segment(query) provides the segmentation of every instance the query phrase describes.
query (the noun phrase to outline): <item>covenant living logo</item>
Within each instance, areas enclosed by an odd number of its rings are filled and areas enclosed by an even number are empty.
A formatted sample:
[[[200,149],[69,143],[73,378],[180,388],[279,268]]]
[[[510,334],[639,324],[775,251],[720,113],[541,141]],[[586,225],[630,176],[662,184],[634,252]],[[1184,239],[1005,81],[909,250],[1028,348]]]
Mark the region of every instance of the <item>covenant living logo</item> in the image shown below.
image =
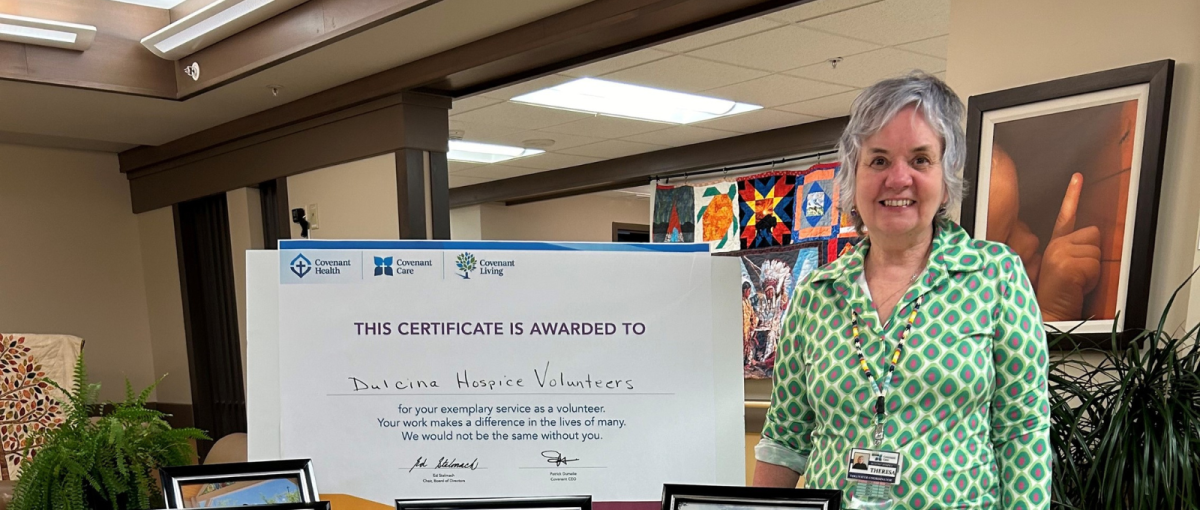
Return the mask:
[[[463,279],[470,279],[471,273],[477,270],[479,275],[485,275],[501,277],[505,276],[505,269],[515,267],[515,260],[496,260],[478,259],[472,254],[468,252],[462,252],[457,257],[455,263],[460,272],[455,273]]]
[[[388,257],[374,256],[374,277],[385,276],[408,275],[415,274],[416,268],[423,267],[433,267],[433,260],[408,260],[395,257]]]
[[[303,253],[296,255],[289,264],[290,269],[298,278],[303,278],[311,273],[319,275],[336,275],[341,274],[343,268],[348,268],[352,266],[350,259],[338,260],[329,260],[317,258],[314,262],[309,260]]]

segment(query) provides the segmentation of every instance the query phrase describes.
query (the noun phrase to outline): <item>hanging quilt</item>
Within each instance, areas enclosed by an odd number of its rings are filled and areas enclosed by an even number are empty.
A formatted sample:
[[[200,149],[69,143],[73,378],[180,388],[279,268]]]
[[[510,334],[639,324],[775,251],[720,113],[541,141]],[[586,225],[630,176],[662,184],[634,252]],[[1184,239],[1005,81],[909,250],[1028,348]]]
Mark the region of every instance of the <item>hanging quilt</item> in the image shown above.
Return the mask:
[[[711,252],[726,252],[740,249],[738,215],[738,187],[736,182],[730,181],[695,187],[696,224],[699,235],[697,241],[709,242]]]
[[[799,242],[804,241],[837,238],[841,223],[841,216],[838,210],[838,189],[834,178],[839,165],[835,163],[815,165],[807,170],[799,184],[797,214],[795,230],[795,241]]]
[[[773,371],[775,355],[783,320],[795,286],[824,262],[823,247],[820,243],[807,243],[778,248],[741,252],[742,265],[743,349],[745,378],[760,379],[769,379]]]
[[[796,211],[795,194],[797,176],[793,173],[777,173],[757,174],[738,180],[740,242],[738,246],[742,249],[752,249],[785,246],[793,243],[794,216]]]
[[[695,212],[694,189],[690,186],[671,187],[667,186],[658,186],[655,191],[653,210],[652,242],[661,243],[689,243],[694,242]]]

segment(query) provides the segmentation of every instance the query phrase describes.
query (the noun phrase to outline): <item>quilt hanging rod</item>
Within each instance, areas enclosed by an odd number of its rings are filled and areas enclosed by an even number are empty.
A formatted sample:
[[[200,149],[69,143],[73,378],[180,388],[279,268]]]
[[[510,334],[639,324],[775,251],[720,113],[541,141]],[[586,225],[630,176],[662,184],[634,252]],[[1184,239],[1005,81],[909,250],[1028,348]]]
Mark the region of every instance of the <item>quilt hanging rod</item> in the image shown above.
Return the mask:
[[[664,175],[659,175],[653,176],[652,180],[656,182],[661,180],[665,184],[669,183],[669,179],[682,177],[685,181],[690,177],[718,173],[738,172],[738,171],[768,166],[773,167],[780,164],[809,159],[819,159],[825,156],[837,154],[837,150],[829,150],[805,155],[789,157],[766,161],[745,164],[711,169],[693,172],[687,172]]]

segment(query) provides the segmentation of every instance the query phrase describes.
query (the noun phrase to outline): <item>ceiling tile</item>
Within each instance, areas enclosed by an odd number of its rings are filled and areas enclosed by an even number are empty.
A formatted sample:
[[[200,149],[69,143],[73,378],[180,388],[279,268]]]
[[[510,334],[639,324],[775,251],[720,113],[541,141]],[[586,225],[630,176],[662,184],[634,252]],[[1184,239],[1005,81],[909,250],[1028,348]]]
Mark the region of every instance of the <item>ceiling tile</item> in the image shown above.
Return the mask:
[[[738,135],[741,133],[685,125],[623,138],[631,141],[654,144],[672,147],[694,144]]]
[[[803,26],[872,42],[883,45],[890,46],[921,40],[949,33],[949,24],[950,0],[888,0],[802,22]]]
[[[695,124],[699,127],[704,127],[744,133],[752,133],[816,121],[821,119],[816,117],[768,109],[764,109]]]
[[[670,124],[599,115],[565,124],[558,125],[541,130],[553,133],[561,133],[608,139],[625,137],[647,132],[669,128],[674,124]]]
[[[750,80],[770,74],[765,72],[681,55],[672,57],[605,75],[606,79],[684,92],[696,92]]]
[[[851,90],[852,87],[780,75],[770,75],[750,81],[705,91],[706,95],[769,107],[822,97]]]
[[[589,118],[590,114],[509,102],[505,102],[457,115],[454,120],[472,123],[488,124],[528,129],[539,129],[578,120]]]
[[[656,49],[649,48],[610,58],[561,72],[561,74],[575,77],[598,76],[669,57],[674,54]]]
[[[804,4],[767,15],[766,18],[788,23],[795,23],[819,17],[865,5],[876,3],[883,0],[814,0]]]
[[[601,158],[555,153],[546,153],[518,159],[506,162],[508,166],[518,166],[524,168],[528,168],[544,170],[551,170],[576,166],[594,162],[602,160]]]
[[[661,145],[656,145],[620,140],[607,140],[605,141],[564,150],[559,152],[566,154],[585,156],[607,159],[611,159],[663,149],[668,147]]]
[[[883,79],[901,76],[915,68],[931,73],[945,71],[946,61],[937,58],[889,48],[883,48],[867,53],[847,57],[835,67],[826,63],[816,64],[789,71],[785,74],[801,77],[859,87],[869,86]]]
[[[862,90],[852,90],[852,91],[822,98],[777,107],[776,109],[824,118],[831,118],[849,115],[851,102],[860,94]]]
[[[502,100],[480,95],[462,99],[455,99],[450,113],[451,117],[459,114],[500,103]]]
[[[448,171],[452,174],[463,171],[473,169],[484,165],[481,164],[467,162],[454,161],[448,161]]]
[[[659,45],[656,48],[672,52],[681,53],[746,36],[781,26],[781,23],[763,18],[754,18],[742,21]]]
[[[449,177],[449,187],[453,188],[478,184],[490,181],[491,179],[464,176],[462,175],[451,174]]]
[[[948,49],[948,36],[940,36],[924,40],[905,44],[896,47],[897,48],[918,53],[943,59],[947,59]]]
[[[474,122],[464,122],[451,118],[450,125],[451,130],[463,130],[463,140],[477,142],[526,147],[531,146],[524,141],[531,140],[554,140],[553,144],[549,145],[549,149],[561,149],[594,143],[604,140],[599,138],[529,130]],[[541,145],[537,148],[546,148]]]
[[[826,61],[831,58],[856,54],[876,49],[877,45],[815,30],[789,25],[691,52],[687,55],[777,72]]]
[[[559,74],[545,76],[484,93],[484,96],[497,99],[507,100],[517,96],[558,85],[573,80],[573,77]]]
[[[490,164],[488,165],[478,165],[478,167],[471,170],[457,173],[458,175],[466,177],[484,178],[489,180],[504,179],[540,172],[542,170],[497,164]]]

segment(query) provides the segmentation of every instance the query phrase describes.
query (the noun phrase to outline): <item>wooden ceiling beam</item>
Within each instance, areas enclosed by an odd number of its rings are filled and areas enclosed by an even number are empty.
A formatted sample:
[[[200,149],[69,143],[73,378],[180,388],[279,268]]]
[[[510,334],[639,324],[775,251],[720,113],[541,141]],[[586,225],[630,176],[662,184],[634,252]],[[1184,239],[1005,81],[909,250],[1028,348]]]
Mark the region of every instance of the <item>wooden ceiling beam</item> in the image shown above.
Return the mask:
[[[204,130],[160,146],[136,148],[120,153],[121,172],[130,172],[264,132],[325,115],[407,90],[414,89],[454,97],[462,97],[545,75],[809,1],[799,0],[595,0],[580,6],[477,41],[254,114]]]
[[[450,207],[455,208],[491,202],[517,204],[648,184],[655,177],[679,175],[684,173],[833,149],[848,121],[848,116],[826,120],[629,156],[571,167],[450,189]]]

